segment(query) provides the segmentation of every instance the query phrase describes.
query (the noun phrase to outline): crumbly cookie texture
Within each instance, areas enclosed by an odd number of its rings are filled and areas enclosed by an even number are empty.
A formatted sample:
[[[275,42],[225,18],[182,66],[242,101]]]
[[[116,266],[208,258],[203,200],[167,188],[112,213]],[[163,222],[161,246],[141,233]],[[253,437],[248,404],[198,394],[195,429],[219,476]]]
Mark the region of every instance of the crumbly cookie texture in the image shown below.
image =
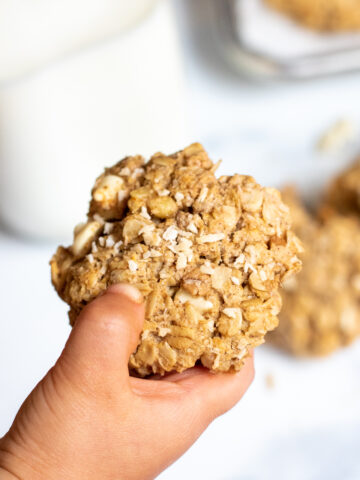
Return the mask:
[[[331,182],[326,194],[325,203],[333,207],[337,210],[342,213],[360,212],[360,157],[354,163]]]
[[[263,0],[269,5],[282,12],[308,27],[316,30],[325,31],[348,31],[360,29],[360,0],[270,0]]]
[[[129,367],[133,374],[143,376],[187,369],[199,361],[213,371],[240,370],[249,349],[263,343],[265,333],[277,326],[281,300],[278,290],[280,282],[300,269],[301,263],[297,256],[302,246],[290,229],[289,208],[283,204],[278,190],[260,187],[251,177],[240,175],[215,177],[216,166],[211,161],[200,144],[194,144],[181,151],[169,156],[157,152],[147,164],[141,156],[127,157],[107,170],[97,179],[93,189],[87,223],[76,227],[73,244],[70,248],[59,247],[51,261],[52,281],[61,298],[70,305],[70,320],[72,325],[83,307],[112,284],[123,282],[135,285],[142,293],[146,301],[146,319],[137,349],[130,358]]]
[[[269,335],[270,341],[296,355],[325,355],[344,345],[351,343],[360,333],[360,223],[358,217],[344,216],[328,208],[324,209],[319,218],[307,212],[294,191],[288,190],[283,193],[284,199],[290,207],[293,218],[293,228],[304,244],[304,252],[301,257],[304,267],[299,275],[284,282],[283,305],[278,329]]]

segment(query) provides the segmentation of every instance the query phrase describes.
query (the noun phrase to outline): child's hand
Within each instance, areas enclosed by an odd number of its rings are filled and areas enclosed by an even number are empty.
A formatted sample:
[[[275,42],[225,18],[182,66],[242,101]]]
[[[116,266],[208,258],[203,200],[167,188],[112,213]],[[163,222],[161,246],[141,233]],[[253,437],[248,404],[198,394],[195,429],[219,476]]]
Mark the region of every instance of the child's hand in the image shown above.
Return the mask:
[[[186,451],[213,419],[230,409],[242,396],[252,381],[254,374],[252,359],[248,359],[239,374],[213,374],[198,366],[181,374],[172,374],[160,380],[147,380],[129,377],[128,358],[136,348],[144,317],[144,309],[139,291],[127,285],[112,286],[104,295],[84,308],[57,363],[36,387],[22,406],[9,432],[0,442],[0,479],[63,480],[152,479]]]

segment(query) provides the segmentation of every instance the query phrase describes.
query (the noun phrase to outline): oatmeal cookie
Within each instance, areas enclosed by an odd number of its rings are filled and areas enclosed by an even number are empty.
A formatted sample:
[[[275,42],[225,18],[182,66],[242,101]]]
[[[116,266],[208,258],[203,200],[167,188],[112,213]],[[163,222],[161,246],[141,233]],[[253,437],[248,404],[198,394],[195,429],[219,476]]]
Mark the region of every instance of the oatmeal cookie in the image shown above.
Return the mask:
[[[200,144],[193,144],[182,151],[168,156],[158,152],[146,164],[141,156],[127,157],[107,170],[97,179],[93,189],[87,223],[76,227],[73,244],[70,248],[59,247],[51,261],[52,281],[61,298],[70,305],[70,321],[73,325],[81,309],[110,285],[120,282],[130,283],[141,291],[146,301],[146,319],[137,349],[130,358],[129,367],[132,373],[140,376],[188,369],[198,361],[213,371],[240,370],[249,349],[262,343],[266,332],[277,326],[281,300],[278,291],[279,283],[292,273],[297,272],[301,264],[297,256],[302,246],[290,229],[289,210],[283,203],[277,190],[260,186],[249,176],[240,175],[215,177],[216,168]]]
[[[291,17],[297,21],[312,29],[323,31],[348,31],[360,29],[360,4],[359,0],[264,0],[267,4]]]
[[[359,218],[341,215],[328,207],[318,216],[312,216],[303,206],[294,191],[288,190],[283,195],[284,199],[290,207],[293,218],[294,230],[304,244],[304,252],[301,257],[303,264],[302,272],[297,276],[286,280],[283,285],[283,306],[278,329],[269,335],[270,341],[296,355],[325,355],[340,347],[351,343],[360,333],[360,227]]]
[[[338,211],[342,213],[360,213],[360,157],[354,163],[331,182],[326,194],[325,203],[333,207]]]

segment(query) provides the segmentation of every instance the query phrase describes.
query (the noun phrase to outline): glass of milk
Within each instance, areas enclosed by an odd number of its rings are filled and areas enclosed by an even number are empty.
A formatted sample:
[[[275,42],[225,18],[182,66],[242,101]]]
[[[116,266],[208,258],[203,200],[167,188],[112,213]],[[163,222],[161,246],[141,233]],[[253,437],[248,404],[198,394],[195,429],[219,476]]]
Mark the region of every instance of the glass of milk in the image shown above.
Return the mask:
[[[25,236],[58,240],[70,240],[74,225],[84,219],[93,182],[103,169],[126,155],[139,154],[147,156],[159,150],[169,153],[181,148],[188,140],[186,132],[184,90],[180,53],[171,7],[166,0],[42,0],[0,0],[0,144],[0,219],[11,229]]]

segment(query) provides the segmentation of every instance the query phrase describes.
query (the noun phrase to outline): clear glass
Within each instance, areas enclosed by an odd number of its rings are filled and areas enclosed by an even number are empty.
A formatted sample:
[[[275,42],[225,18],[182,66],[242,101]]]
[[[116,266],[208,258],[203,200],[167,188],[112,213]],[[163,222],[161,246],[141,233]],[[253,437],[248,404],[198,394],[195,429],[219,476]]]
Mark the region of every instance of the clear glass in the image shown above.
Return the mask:
[[[262,0],[211,0],[211,7],[213,11],[214,28],[224,55],[233,66],[237,69],[258,78],[304,78],[355,70],[360,67],[360,33],[319,33],[298,25],[291,20],[266,6]]]

